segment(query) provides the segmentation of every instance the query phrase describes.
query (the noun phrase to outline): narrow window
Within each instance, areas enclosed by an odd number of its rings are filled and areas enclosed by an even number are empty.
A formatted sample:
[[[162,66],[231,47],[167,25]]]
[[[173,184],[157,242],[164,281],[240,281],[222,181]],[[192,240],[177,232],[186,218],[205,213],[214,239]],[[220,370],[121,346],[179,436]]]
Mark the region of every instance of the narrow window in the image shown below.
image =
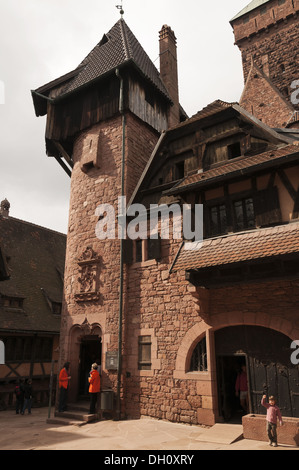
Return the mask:
[[[62,304],[58,302],[54,302],[53,300],[52,305],[52,310],[53,314],[57,315],[61,315],[62,305]]]
[[[184,161],[180,162],[175,165],[175,180],[178,180],[184,178],[185,174],[185,166]]]
[[[135,261],[138,262],[142,262],[143,257],[142,256],[142,240],[136,240],[135,245],[135,251],[136,249],[135,256]]]
[[[222,205],[217,205],[210,208],[210,236],[216,236],[227,233],[227,224],[226,207],[223,203]]]
[[[253,199],[251,198],[245,198],[234,202],[234,206],[235,226],[236,230],[239,231],[246,229],[255,227],[255,217]]]
[[[141,370],[151,370],[151,336],[139,336],[138,341],[138,369]]]
[[[282,62],[279,66],[280,72],[283,73],[285,72],[285,66]]]
[[[206,371],[208,370],[207,365],[207,356],[206,341],[206,337],[204,337],[196,346],[192,354],[190,365],[190,372],[195,371]]]
[[[155,239],[148,238],[147,243],[147,259],[149,260],[153,259],[158,260],[161,258],[161,238]]]

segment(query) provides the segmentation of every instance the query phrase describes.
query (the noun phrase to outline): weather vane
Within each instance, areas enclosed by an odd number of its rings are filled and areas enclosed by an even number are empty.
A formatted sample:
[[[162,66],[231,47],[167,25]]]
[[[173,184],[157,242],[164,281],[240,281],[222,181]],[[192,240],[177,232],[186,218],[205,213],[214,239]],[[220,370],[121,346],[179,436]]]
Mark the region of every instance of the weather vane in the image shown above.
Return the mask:
[[[123,1],[121,0],[121,4],[120,5],[116,5],[116,7],[119,11],[120,10],[121,17],[122,19],[124,14],[123,5]]]

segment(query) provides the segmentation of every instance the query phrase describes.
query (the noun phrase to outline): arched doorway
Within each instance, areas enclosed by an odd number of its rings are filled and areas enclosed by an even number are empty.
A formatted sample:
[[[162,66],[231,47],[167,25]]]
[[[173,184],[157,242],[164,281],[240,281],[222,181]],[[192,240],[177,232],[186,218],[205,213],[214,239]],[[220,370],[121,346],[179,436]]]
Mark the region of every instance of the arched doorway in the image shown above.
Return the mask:
[[[89,336],[85,336],[81,338],[80,351],[80,364],[79,371],[78,390],[78,394],[79,398],[83,398],[88,396],[88,391],[89,387],[88,380],[89,374],[91,370],[91,366],[93,363],[97,363],[101,371],[102,342],[100,337],[96,335],[91,335]]]
[[[88,396],[88,381],[89,373],[91,369],[91,366],[95,361],[100,367],[101,372],[102,360],[102,330],[99,324],[90,324],[86,318],[83,323],[74,325],[70,333],[69,355],[71,364],[71,385],[69,393],[69,399],[74,402],[78,399],[84,398]]]
[[[264,327],[243,325],[223,328],[215,332],[215,343],[217,378],[218,404],[219,416],[228,421],[235,421],[240,420],[243,412],[235,393],[235,384],[238,372],[242,366],[246,366],[249,392],[248,413],[264,414],[265,410],[261,405],[262,394],[274,395],[284,416],[299,417],[299,367],[292,364],[291,359],[292,350],[291,346],[292,340],[283,334]]]

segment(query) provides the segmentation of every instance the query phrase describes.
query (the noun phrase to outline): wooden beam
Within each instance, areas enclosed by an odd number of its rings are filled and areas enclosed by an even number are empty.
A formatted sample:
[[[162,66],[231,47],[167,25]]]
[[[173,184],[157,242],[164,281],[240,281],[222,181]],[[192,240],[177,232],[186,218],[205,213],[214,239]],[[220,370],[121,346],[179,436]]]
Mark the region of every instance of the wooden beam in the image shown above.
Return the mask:
[[[268,181],[268,186],[266,187],[271,188],[274,186],[275,176],[276,178],[276,172],[274,171],[272,171],[270,175],[269,182]]]
[[[297,196],[297,192],[294,188],[288,177],[284,171],[284,170],[281,169],[277,171],[280,178],[283,183],[289,194],[295,203],[295,201]]]
[[[294,203],[294,207],[292,217],[292,219],[295,219],[299,217],[299,188],[297,191],[296,197]]]
[[[71,177],[72,173],[71,171],[65,164],[60,157],[55,156],[54,158],[55,158],[60,165],[68,175],[69,176]]]
[[[66,160],[70,167],[73,168],[73,162],[71,158],[63,147],[59,142],[55,141],[53,141],[54,144],[60,153],[62,157]]]

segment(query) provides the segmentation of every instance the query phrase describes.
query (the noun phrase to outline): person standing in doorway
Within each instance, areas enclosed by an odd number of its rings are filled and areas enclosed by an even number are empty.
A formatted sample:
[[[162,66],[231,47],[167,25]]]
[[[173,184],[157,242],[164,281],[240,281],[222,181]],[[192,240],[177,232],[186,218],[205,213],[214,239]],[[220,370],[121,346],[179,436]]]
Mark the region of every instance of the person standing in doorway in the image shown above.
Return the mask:
[[[70,371],[70,362],[66,362],[60,372],[59,377],[59,387],[60,391],[59,402],[59,412],[63,412],[66,411],[67,405],[67,395],[69,384],[70,378],[71,380]]]
[[[96,406],[98,393],[100,392],[100,376],[98,370],[98,365],[99,364],[96,363],[92,364],[92,369],[88,380],[89,384],[90,404],[90,414],[95,414],[96,412]]]
[[[247,373],[246,366],[247,365],[243,364],[239,373],[237,377],[235,386],[236,396],[240,398],[240,403],[243,410],[246,415],[248,412],[248,386]]]

